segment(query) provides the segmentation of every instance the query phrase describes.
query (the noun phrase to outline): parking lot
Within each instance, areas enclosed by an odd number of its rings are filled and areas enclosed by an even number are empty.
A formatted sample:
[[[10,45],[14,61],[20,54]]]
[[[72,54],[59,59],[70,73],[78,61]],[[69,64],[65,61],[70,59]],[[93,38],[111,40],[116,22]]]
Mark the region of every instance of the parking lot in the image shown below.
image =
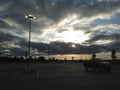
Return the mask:
[[[74,62],[76,63],[70,62],[63,62],[61,63],[38,63],[30,64],[30,71],[28,71],[26,63],[16,63],[0,64],[0,89],[3,90],[14,89],[19,90],[23,89],[22,90],[30,89],[28,90],[39,90],[37,89],[46,90],[85,90],[120,90],[120,84],[119,86],[120,80],[120,65],[118,64],[112,64],[112,72],[110,73],[106,73],[96,72],[91,70],[91,71],[86,72],[82,64],[83,63]]]

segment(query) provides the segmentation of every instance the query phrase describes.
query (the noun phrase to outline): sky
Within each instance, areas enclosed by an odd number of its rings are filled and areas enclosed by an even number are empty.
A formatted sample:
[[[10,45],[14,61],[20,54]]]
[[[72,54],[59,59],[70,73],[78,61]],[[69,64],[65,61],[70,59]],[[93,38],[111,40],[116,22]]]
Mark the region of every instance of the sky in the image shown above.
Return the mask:
[[[101,53],[105,53],[109,52],[114,49],[118,52],[120,51],[120,0],[0,0],[0,56],[23,56],[27,50],[28,48],[28,41],[29,23],[28,19],[25,18],[25,16],[30,14],[36,17],[36,19],[32,20],[31,45],[31,55],[41,55],[46,54],[49,52],[51,54],[78,54],[82,52],[84,54]]]

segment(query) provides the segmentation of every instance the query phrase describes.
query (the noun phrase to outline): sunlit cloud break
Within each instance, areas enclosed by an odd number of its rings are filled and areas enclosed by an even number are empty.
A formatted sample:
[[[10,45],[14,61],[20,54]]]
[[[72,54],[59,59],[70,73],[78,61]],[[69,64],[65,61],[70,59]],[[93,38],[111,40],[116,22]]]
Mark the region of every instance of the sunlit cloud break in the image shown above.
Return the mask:
[[[28,32],[29,24],[27,19],[25,19],[25,16],[31,14],[36,17],[36,19],[32,21],[31,36],[31,50],[32,54],[37,53],[46,53],[48,46],[54,46],[53,44],[57,42],[60,42],[56,44],[62,44],[64,43],[65,45],[78,44],[78,46],[82,45],[86,48],[89,48],[95,45],[96,51],[91,52],[91,50],[82,50],[86,52],[83,53],[100,53],[105,51],[107,52],[111,50],[111,49],[115,49],[120,50],[119,44],[120,28],[119,30],[120,22],[120,1],[118,0],[32,0],[28,1],[22,0],[11,0],[13,1],[5,0],[1,0],[0,3],[0,37],[1,35],[0,42],[0,55],[24,55],[24,53],[27,49],[28,37]],[[59,47],[60,51],[57,47],[53,47],[56,49],[51,49],[51,52],[62,53],[64,53],[64,51],[62,48],[64,47]],[[77,51],[73,50],[74,53],[79,51]],[[69,52],[65,52],[69,54],[71,52],[67,51]],[[69,48],[67,49],[73,49],[71,48],[73,47]],[[45,48],[43,49],[40,48]]]

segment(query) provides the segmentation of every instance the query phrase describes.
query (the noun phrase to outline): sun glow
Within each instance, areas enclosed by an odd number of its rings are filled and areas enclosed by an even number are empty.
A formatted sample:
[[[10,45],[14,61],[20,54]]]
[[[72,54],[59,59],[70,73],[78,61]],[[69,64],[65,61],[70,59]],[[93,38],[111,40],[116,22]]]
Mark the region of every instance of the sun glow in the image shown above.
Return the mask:
[[[85,41],[86,40],[87,40],[86,36],[85,36],[84,32],[83,32],[80,30],[76,31],[72,30],[68,31],[65,31],[61,33],[58,35],[56,36],[60,39],[61,37],[62,41],[68,42],[81,43]]]
[[[73,49],[75,46],[76,48],[75,44],[72,44]]]

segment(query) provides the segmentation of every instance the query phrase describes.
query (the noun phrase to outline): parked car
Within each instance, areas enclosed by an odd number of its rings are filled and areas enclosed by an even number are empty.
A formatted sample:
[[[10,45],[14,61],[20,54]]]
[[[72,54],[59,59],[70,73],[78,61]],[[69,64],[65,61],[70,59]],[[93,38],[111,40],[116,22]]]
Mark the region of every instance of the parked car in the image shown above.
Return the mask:
[[[101,60],[91,60],[87,61],[84,61],[83,64],[86,70],[87,71],[91,69],[96,71],[105,72],[111,72],[111,63],[107,61]]]

